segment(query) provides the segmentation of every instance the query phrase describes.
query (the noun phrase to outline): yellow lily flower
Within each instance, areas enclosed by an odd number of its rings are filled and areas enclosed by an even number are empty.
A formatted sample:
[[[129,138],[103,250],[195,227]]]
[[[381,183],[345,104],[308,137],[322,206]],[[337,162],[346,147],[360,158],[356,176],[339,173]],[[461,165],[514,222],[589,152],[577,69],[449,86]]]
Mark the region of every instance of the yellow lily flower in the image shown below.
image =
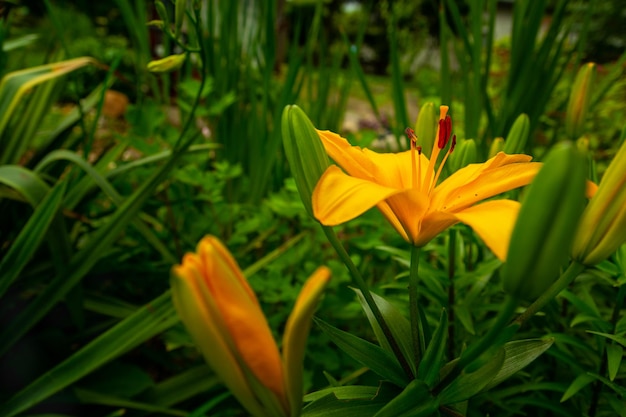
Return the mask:
[[[331,226],[340,224],[356,217],[375,205],[406,241],[417,246],[423,246],[447,228],[459,222],[469,225],[483,240],[499,259],[505,259],[510,237],[520,206],[519,202],[508,200],[494,200],[475,205],[481,201],[501,193],[530,183],[540,167],[540,163],[530,162],[531,157],[526,155],[508,155],[501,152],[484,163],[471,164],[457,171],[437,185],[442,169],[456,142],[455,136],[450,140],[451,124],[447,106],[441,106],[435,145],[429,158],[422,154],[421,147],[414,145],[417,139],[412,130],[406,129],[412,141],[411,150],[398,153],[378,153],[350,145],[347,140],[330,131],[318,131],[328,155],[347,172],[336,166],[329,167],[318,182],[312,196],[314,215],[322,224]],[[440,153],[451,142],[436,172],[435,164]]]
[[[302,363],[312,316],[330,276],[329,268],[319,267],[304,285],[286,325],[283,341],[283,352],[281,356],[257,299],[233,257],[216,237],[207,236],[199,242],[196,252],[185,254],[182,263],[173,267],[171,282],[174,304],[181,319],[208,363],[249,413],[257,417],[290,417],[300,415],[302,404]]]

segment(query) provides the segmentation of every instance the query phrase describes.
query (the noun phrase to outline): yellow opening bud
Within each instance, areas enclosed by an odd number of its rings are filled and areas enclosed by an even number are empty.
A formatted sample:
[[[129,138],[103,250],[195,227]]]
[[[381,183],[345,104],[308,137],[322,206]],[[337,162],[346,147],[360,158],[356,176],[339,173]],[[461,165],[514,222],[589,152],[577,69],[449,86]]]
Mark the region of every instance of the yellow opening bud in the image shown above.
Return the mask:
[[[152,61],[147,64],[147,69],[151,72],[159,73],[170,72],[179,69],[182,65],[186,59],[187,54],[174,54],[161,59]]]

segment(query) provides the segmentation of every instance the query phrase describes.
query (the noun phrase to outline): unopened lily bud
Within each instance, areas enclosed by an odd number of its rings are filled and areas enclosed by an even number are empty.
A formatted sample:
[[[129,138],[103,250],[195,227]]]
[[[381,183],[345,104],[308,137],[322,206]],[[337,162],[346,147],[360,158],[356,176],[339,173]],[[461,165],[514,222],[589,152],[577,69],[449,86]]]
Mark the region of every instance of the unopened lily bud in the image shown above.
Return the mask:
[[[492,142],[489,151],[488,159],[492,158],[500,152],[503,152],[504,146],[504,139],[500,137],[496,137]]]
[[[551,150],[542,167],[529,187],[524,198],[511,238],[506,261],[502,271],[505,290],[517,298],[534,299],[544,292],[558,276],[560,268],[568,258],[573,238],[585,203],[585,181],[587,169],[584,156],[569,142],[557,146]]]
[[[528,116],[525,114],[521,114],[516,120],[510,130],[508,135],[507,135],[503,150],[507,154],[514,154],[523,153],[530,133],[530,122]]]
[[[470,164],[477,162],[477,150],[475,141],[472,139],[467,139],[459,142],[456,147],[454,153],[451,153],[449,164],[450,164],[451,172],[455,172],[464,167]]]
[[[566,132],[570,139],[576,139],[581,133],[587,114],[592,94],[592,91],[596,73],[596,65],[593,63],[586,63],[579,71],[574,82],[570,95],[566,114],[565,125]]]
[[[437,130],[439,119],[434,103],[428,102],[421,106],[416,123],[415,132],[417,139],[416,146],[421,146],[422,153],[426,155],[431,155],[432,148]]]
[[[159,29],[163,29],[165,25],[164,26],[164,22],[161,20],[152,20],[148,22],[145,24],[149,27],[154,27]]]
[[[626,143],[624,141],[603,176],[596,192],[585,209],[576,237],[573,250],[573,257],[586,265],[594,265],[610,256],[618,247],[626,241]]]
[[[152,61],[147,64],[147,68],[150,72],[161,73],[170,72],[179,69],[183,64],[186,59],[186,54],[174,54],[161,59]]]
[[[586,136],[582,136],[576,140],[576,145],[580,152],[584,153],[585,154],[589,152],[589,148],[590,144],[589,138]]]
[[[176,0],[175,5],[175,35],[177,38],[180,34],[184,19],[187,2],[187,0]]]
[[[155,3],[155,8],[159,17],[163,22],[164,23],[164,27],[167,27],[169,24],[169,18],[164,3],[160,0],[156,0]]]
[[[181,320],[211,367],[251,416],[258,417],[276,416],[299,417],[302,406],[302,364],[312,317],[330,277],[330,270],[325,267],[318,268],[307,281],[296,301],[285,327],[281,355],[257,298],[230,252],[214,236],[206,236],[200,241],[195,252],[185,254],[181,264],[172,268],[171,286],[174,305]]]
[[[288,161],[302,201],[308,213],[313,216],[312,202],[311,202],[313,191],[318,181],[324,172],[330,165],[330,161],[325,150],[317,131],[305,113],[296,105],[285,106],[282,116],[282,138],[286,156]]]

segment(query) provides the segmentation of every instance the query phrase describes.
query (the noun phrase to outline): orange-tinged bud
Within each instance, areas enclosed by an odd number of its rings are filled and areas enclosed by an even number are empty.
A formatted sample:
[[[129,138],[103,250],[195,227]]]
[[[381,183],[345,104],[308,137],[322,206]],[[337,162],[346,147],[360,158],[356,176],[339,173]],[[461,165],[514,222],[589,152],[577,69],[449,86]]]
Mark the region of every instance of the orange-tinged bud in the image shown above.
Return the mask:
[[[576,139],[581,134],[591,100],[592,91],[596,73],[596,65],[593,63],[588,63],[581,67],[577,75],[572,88],[568,104],[565,123],[566,132],[572,139]]]
[[[301,407],[302,385],[291,381],[302,376],[302,360],[310,320],[330,274],[327,268],[322,267],[307,281],[287,325],[294,320],[298,321],[300,329],[286,331],[284,345],[290,346],[289,357],[285,354],[281,357],[267,322],[256,297],[233,257],[216,237],[207,236],[199,242],[195,253],[186,253],[181,264],[173,267],[171,282],[174,304],[182,321],[208,363],[250,414],[256,417],[297,416]]]
[[[626,241],[626,142],[624,142],[607,169],[600,183],[596,192],[585,209],[577,232],[573,250],[573,257],[585,264],[590,265],[596,264],[609,256],[622,244]]]

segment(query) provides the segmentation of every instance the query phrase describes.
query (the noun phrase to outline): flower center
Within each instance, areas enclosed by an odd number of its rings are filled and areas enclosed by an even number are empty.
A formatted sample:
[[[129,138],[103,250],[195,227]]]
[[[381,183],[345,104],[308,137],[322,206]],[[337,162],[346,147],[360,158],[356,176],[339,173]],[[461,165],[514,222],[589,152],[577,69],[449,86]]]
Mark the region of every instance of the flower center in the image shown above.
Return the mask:
[[[452,120],[448,114],[448,106],[439,106],[439,123],[435,137],[437,142],[432,151],[428,162],[428,166],[424,180],[424,189],[428,196],[436,186],[444,166],[456,144],[456,135],[452,135],[452,140],[448,149],[435,174],[435,165],[439,156],[439,152],[447,146],[450,141],[450,135],[452,132]],[[415,165],[415,151],[417,138],[413,129],[407,129],[407,135],[411,140],[411,152],[413,179],[413,188],[417,188],[417,190],[421,190],[421,166],[418,155],[417,172]],[[421,147],[417,146],[419,154],[421,155]],[[418,181],[414,180],[417,175]]]

